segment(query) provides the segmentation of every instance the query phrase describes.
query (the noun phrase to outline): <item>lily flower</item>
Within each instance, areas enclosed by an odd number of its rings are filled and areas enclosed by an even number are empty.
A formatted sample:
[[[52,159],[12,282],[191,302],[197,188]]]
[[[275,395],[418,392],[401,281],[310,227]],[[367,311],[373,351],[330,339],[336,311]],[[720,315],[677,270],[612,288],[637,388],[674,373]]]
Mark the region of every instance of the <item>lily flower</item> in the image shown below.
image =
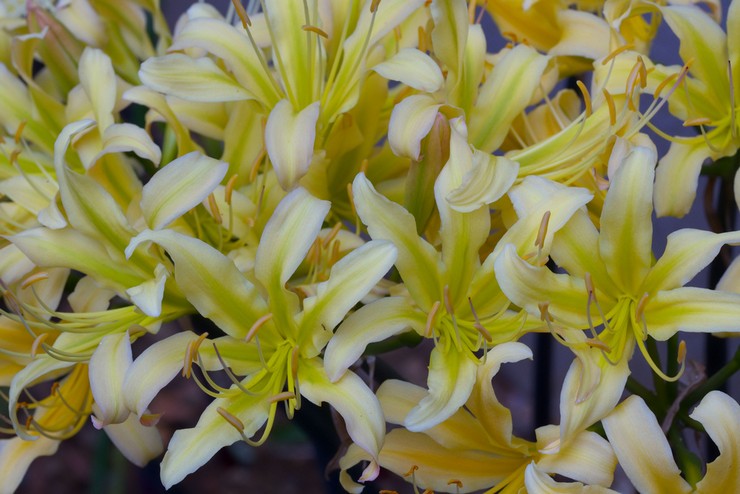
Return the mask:
[[[583,362],[575,362],[567,376],[563,396],[575,398],[561,401],[561,409],[571,409],[563,417],[563,437],[602,418],[618,401],[629,370],[627,363],[636,344],[656,374],[667,380],[676,380],[679,376],[666,376],[648,355],[645,345],[647,337],[665,341],[679,331],[700,332],[740,332],[740,295],[733,293],[682,286],[696,275],[718,252],[722,244],[740,244],[740,232],[714,233],[688,229],[680,230],[669,235],[664,255],[655,262],[651,251],[652,233],[651,221],[655,154],[649,148],[635,147],[623,160],[613,175],[600,218],[600,231],[595,227],[585,211],[577,211],[569,222],[556,234],[551,252],[552,260],[568,273],[558,274],[543,266],[533,266],[519,256],[513,246],[507,246],[495,264],[496,277],[503,291],[512,302],[541,317],[557,332],[559,327],[590,331],[592,336],[583,342],[592,350],[583,355]],[[597,386],[599,369],[609,369],[609,386]],[[597,334],[595,328],[603,324],[603,330]],[[590,359],[597,367],[584,365]]]
[[[557,483],[547,474],[557,474],[592,485],[589,492],[613,492],[606,488],[611,484],[616,459],[608,443],[595,433],[586,431],[580,433],[575,440],[555,454],[543,454],[542,450],[559,434],[556,426],[547,426],[536,429],[537,442],[527,441],[512,434],[512,414],[498,400],[490,382],[503,363],[514,362],[533,357],[531,351],[523,343],[512,342],[500,344],[488,351],[482,364],[477,367],[474,387],[464,407],[444,421],[422,432],[411,432],[403,428],[392,429],[387,435],[379,456],[380,466],[414,482],[416,486],[440,492],[455,492],[464,493],[486,489],[487,493],[501,492],[514,493],[527,486],[556,484],[552,492],[570,492],[557,490],[564,485],[573,490],[584,485],[577,483]],[[393,424],[402,424],[409,411],[423,399],[426,393],[424,389],[404,381],[390,380],[383,383],[377,393],[387,420]],[[353,444],[340,462],[342,469],[340,479],[347,492],[359,493],[363,487],[354,483],[346,470],[367,456]],[[542,492],[534,489],[527,492]]]
[[[316,404],[328,401],[345,420],[350,437],[375,459],[382,443],[384,426],[380,407],[373,393],[356,374],[349,372],[335,382],[331,382],[325,372],[320,354],[336,326],[359,300],[367,294],[391,267],[396,257],[396,250],[390,242],[372,241],[351,252],[333,265],[327,280],[317,284],[314,295],[302,298],[286,285],[315,243],[330,204],[313,197],[304,189],[298,188],[288,194],[278,206],[264,230],[257,249],[253,274],[246,276],[239,271],[233,261],[202,241],[165,229],[156,231],[146,230],[133,239],[126,252],[131,257],[142,243],[153,242],[162,247],[174,261],[174,278],[189,302],[203,315],[214,321],[228,336],[212,340],[189,333],[182,333],[153,345],[130,366],[124,385],[124,391],[129,408],[142,415],[151,399],[181,369],[191,377],[193,362],[201,367],[208,386],[200,386],[214,398],[194,428],[179,430],[174,435],[162,464],[162,481],[168,488],[201,466],[221,448],[239,440],[260,445],[269,435],[279,401],[285,402],[290,417],[300,406],[302,397]],[[234,384],[229,388],[218,386],[206,373],[216,369],[225,371]],[[377,475],[377,463],[366,468],[364,478],[370,479]],[[260,440],[250,439],[263,425],[265,429]]]
[[[674,458],[669,444],[654,414],[639,396],[630,396],[602,421],[606,434],[616,454],[620,464],[639,493],[691,493],[706,494],[724,492],[737,492],[740,488],[740,478],[737,474],[737,466],[740,456],[740,405],[731,397],[719,391],[712,391],[706,395],[690,415],[691,418],[701,423],[719,450],[719,456],[706,466],[705,476],[695,485],[691,485],[683,478]]]

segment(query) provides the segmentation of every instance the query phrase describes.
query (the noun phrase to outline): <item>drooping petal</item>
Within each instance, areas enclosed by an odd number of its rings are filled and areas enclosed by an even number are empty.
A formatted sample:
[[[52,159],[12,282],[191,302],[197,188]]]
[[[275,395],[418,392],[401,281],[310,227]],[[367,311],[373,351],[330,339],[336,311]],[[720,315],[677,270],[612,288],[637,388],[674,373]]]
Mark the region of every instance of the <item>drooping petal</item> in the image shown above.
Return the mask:
[[[711,156],[711,151],[702,138],[696,138],[686,142],[676,141],[672,143],[667,154],[661,158],[656,171],[655,194],[655,209],[658,217],[669,216],[682,217],[688,213],[695,199],[701,166],[707,158]]]
[[[360,358],[369,344],[385,340],[401,332],[413,329],[422,333],[426,320],[426,316],[411,306],[406,298],[399,297],[389,297],[381,299],[358,310],[345,319],[327,345],[324,362],[327,374],[332,381],[336,381],[346,370]]]
[[[318,285],[316,295],[303,300],[303,314],[300,322],[302,337],[309,337],[313,339],[314,352],[320,353],[335,328],[347,314],[378,282],[389,271],[397,257],[397,249],[390,241],[376,240],[367,243],[344,257],[333,266],[328,280]],[[308,357],[316,356],[307,354]]]
[[[417,235],[415,222],[413,216],[401,206],[392,202],[377,192],[364,174],[359,173],[353,183],[353,194],[356,208],[359,216],[366,225],[372,238],[392,241],[399,251],[396,265],[412,297],[423,310],[429,310],[435,301],[440,300],[442,294],[439,255],[431,245]]]
[[[93,418],[93,423],[97,429],[107,425],[121,423],[127,419],[130,412],[123,401],[122,390],[124,380],[128,369],[132,362],[132,357],[129,332],[115,333],[104,336],[90,359],[89,368],[89,376],[90,386],[97,408],[96,414]]]
[[[705,477],[696,486],[696,492],[702,494],[725,492],[740,492],[740,473],[736,467],[740,461],[740,406],[733,398],[726,394],[718,391],[712,391],[706,395],[690,416],[694,420],[701,422],[708,434],[719,450],[719,456],[712,462],[707,465]]]
[[[152,140],[148,133],[143,129],[135,125],[128,123],[122,123],[118,124],[114,124],[105,129],[102,138],[102,149],[90,160],[83,163],[88,170],[105,155],[126,152],[132,152],[142,158],[150,161],[157,165],[159,164],[161,157],[161,150]],[[81,156],[83,151],[79,149]]]
[[[90,102],[98,127],[103,131],[114,123],[112,114],[116,101],[116,77],[110,57],[99,49],[88,47],[83,52],[79,62],[79,68],[80,82]]]
[[[125,253],[130,256],[139,244],[148,241],[152,241],[163,247],[175,262],[175,280],[190,303],[204,316],[212,320],[228,334],[236,338],[243,338],[254,323],[267,312],[267,306],[256,289],[236,267],[232,261],[214,248],[199,239],[180,234],[172,230],[165,229],[157,231],[145,230],[134,238]]]
[[[297,112],[289,100],[282,100],[276,104],[269,115],[265,129],[265,146],[279,183],[284,190],[291,190],[308,171],[313,155],[316,132],[316,125],[321,108],[319,102],[315,102]]]
[[[666,249],[661,257],[652,268],[644,283],[644,291],[649,293],[659,290],[669,290],[683,286],[691,280],[715,258],[724,244],[736,245],[740,243],[740,231],[718,234],[708,231],[689,229],[681,229],[670,234],[667,239]]]
[[[265,227],[257,250],[254,269],[255,275],[266,291],[269,298],[269,306],[278,325],[284,331],[295,331],[293,317],[298,311],[298,302],[297,295],[286,288],[285,284],[293,274],[305,257],[320,231],[325,217],[330,210],[330,203],[316,198],[301,187],[290,192],[279,204]]]
[[[544,494],[616,494],[616,491],[597,485],[584,485],[579,482],[558,482],[548,475],[533,461],[526,468],[524,474],[524,480],[526,492]]]
[[[518,163],[501,156],[492,155],[475,150],[473,156],[472,169],[465,174],[462,184],[447,195],[447,201],[452,208],[460,212],[470,212],[483,206],[495,202],[507,192],[516,180],[519,167]]]
[[[614,476],[614,471],[617,464],[617,459],[609,443],[599,435],[590,431],[583,431],[572,438],[554,454],[544,454],[537,460],[537,466],[546,472],[556,474],[588,484],[595,484],[601,486],[611,486]],[[551,444],[559,438],[560,433],[558,426],[551,425],[541,427],[536,430],[537,443],[540,447]]]
[[[169,274],[166,267],[162,264],[158,264],[154,273],[154,278],[145,281],[139,285],[133,287],[126,290],[126,294],[130,297],[131,300],[142,312],[151,317],[157,317],[161,315],[165,286]]]
[[[417,161],[420,157],[422,139],[429,133],[435,121],[436,116],[441,105],[429,95],[420,94],[407,97],[393,108],[388,130],[388,142],[394,153],[398,156],[407,157]]]
[[[21,439],[20,437],[16,437],[0,440],[0,478],[3,480],[0,486],[0,493],[5,494],[10,494],[14,493],[24,477],[30,465],[36,458],[44,456],[50,456],[55,454],[61,441],[55,440],[42,436],[33,441]]]
[[[150,461],[158,456],[163,452],[164,448],[160,434],[156,427],[147,427],[141,424],[135,415],[130,414],[128,418],[122,423],[111,424],[104,427],[105,432],[119,451],[130,461],[136,465],[143,468]]]
[[[604,202],[601,218],[601,232],[599,238],[600,254],[613,281],[626,293],[636,294],[650,268],[652,260],[652,208],[654,168],[656,159],[655,152],[648,148],[636,147],[624,160],[612,179],[609,191]]]
[[[372,70],[389,80],[398,81],[406,85],[425,92],[432,93],[438,90],[444,83],[443,75],[439,67],[430,56],[414,48],[403,48],[391,58],[373,67]]]
[[[669,492],[679,494],[691,492],[691,487],[680,475],[680,471],[673,458],[670,446],[655,417],[642,399],[634,395],[628,398],[602,421],[607,436],[616,454],[620,464],[633,484],[639,492]]]
[[[195,427],[177,430],[173,436],[161,464],[161,478],[163,486],[168,489],[205,464],[219,450],[242,439],[240,432],[217,411],[221,408],[240,421],[243,426],[243,433],[247,438],[256,433],[268,418],[270,406],[264,396],[251,396],[239,392],[232,397],[215,399],[204,411]]]
[[[740,332],[740,294],[692,287],[683,287],[671,290],[658,292],[655,296],[650,297],[645,308],[645,315],[648,332],[651,336],[659,340],[666,340],[678,331],[695,332]]]
[[[476,363],[466,354],[456,350],[451,342],[447,342],[448,348],[443,348],[440,343],[433,349],[430,357],[429,374],[427,381],[429,392],[408,415],[403,424],[411,432],[423,431],[434,426],[447,419],[465,404],[470,395],[476,380]]]
[[[324,402],[328,402],[344,419],[348,432],[354,443],[371,455],[374,460],[365,470],[362,477],[363,480],[373,480],[378,474],[377,458],[383,443],[385,432],[385,423],[382,410],[376,396],[367,386],[362,379],[352,372],[345,372],[340,379],[335,382],[330,382],[320,359],[301,360],[298,372],[301,394],[314,404],[319,405]]]
[[[177,218],[203,201],[223,179],[228,169],[228,164],[208,157],[196,152],[192,152],[171,162],[156,173],[152,177],[142,190],[141,207],[150,229],[157,230],[165,227]]]

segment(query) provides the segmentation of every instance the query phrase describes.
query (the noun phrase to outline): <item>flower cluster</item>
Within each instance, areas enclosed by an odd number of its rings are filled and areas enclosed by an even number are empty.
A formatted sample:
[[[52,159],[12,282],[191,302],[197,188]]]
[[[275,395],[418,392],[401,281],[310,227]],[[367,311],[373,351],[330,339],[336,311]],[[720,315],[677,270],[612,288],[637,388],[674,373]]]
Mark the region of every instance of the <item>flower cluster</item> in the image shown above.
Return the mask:
[[[618,462],[639,492],[740,492],[740,404],[717,389],[740,367],[739,356],[705,382],[681,382],[687,349],[678,332],[716,333],[724,338],[740,332],[740,261],[729,262],[717,289],[684,287],[728,245],[740,245],[740,231],[681,229],[671,234],[660,259],[653,254],[653,214],[683,217],[694,204],[701,170],[726,183],[740,201],[740,0],[731,0],[724,29],[720,2],[617,0],[295,0],[233,1],[225,15],[206,3],[194,3],[170,30],[157,0],[27,1],[0,3],[0,281],[0,383],[6,403],[0,448],[0,492],[14,492],[34,458],[50,454],[91,420],[131,462],[142,466],[161,455],[161,481],[167,489],[205,464],[220,449],[241,440],[256,447],[268,439],[280,409],[291,419],[304,400],[333,407],[350,442],[340,451],[341,485],[357,493],[384,468],[431,492],[609,492]],[[560,423],[537,428],[530,440],[513,435],[512,413],[498,401],[491,382],[501,365],[534,357],[520,338],[533,331],[550,336],[574,355],[560,394]],[[191,428],[179,429],[164,447],[152,401],[179,373],[214,399]],[[431,351],[425,388],[399,379],[379,380],[366,363],[390,350],[424,342]],[[703,472],[681,436],[687,427],[707,432],[720,454]],[[651,42],[662,23],[676,35],[682,66],[651,61]],[[654,391],[629,378],[636,348],[655,374]],[[693,129],[687,136],[660,129],[654,118],[658,113]],[[185,318],[196,323],[162,337],[159,329]],[[668,361],[662,366],[657,342],[666,340]],[[732,217],[740,202],[724,204]]]

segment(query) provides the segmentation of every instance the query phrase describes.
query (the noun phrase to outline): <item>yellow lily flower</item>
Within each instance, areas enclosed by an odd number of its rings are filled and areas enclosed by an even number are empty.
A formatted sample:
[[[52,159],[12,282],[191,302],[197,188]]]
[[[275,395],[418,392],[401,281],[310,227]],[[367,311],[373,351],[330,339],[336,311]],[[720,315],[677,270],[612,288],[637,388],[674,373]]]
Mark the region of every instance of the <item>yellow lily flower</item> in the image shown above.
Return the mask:
[[[548,474],[558,474],[590,484],[593,491],[606,493],[613,492],[606,488],[611,482],[616,459],[607,442],[593,432],[581,432],[575,440],[555,454],[543,454],[542,450],[558,435],[557,426],[547,426],[537,429],[537,442],[528,441],[512,435],[512,413],[499,402],[491,385],[491,380],[499,370],[502,363],[515,362],[532,357],[531,350],[521,343],[503,343],[490,350],[476,370],[475,384],[464,407],[442,422],[420,433],[398,428],[388,433],[379,457],[381,466],[414,482],[418,487],[432,489],[437,492],[455,492],[464,493],[486,489],[486,493],[515,493],[525,486],[529,489],[539,483],[546,485],[553,481]],[[377,393],[387,420],[393,424],[402,424],[409,411],[423,399],[426,393],[424,389],[406,382],[390,380],[383,383]],[[347,491],[355,493],[362,491],[362,486],[354,483],[345,471],[366,456],[353,444],[340,462],[342,469],[340,480]],[[561,484],[552,492],[567,492],[556,489],[568,485],[574,489],[583,484]],[[526,492],[541,492],[538,488]]]
[[[732,293],[682,286],[699,272],[717,253],[722,244],[740,244],[740,231],[720,234],[688,229],[670,234],[664,255],[656,262],[651,253],[652,231],[651,222],[655,153],[647,148],[636,147],[623,160],[614,174],[602,211],[599,232],[584,211],[577,211],[569,222],[556,234],[551,252],[553,260],[569,274],[557,274],[542,266],[533,266],[517,255],[514,246],[507,246],[495,264],[497,279],[503,291],[512,302],[545,319],[557,333],[558,328],[591,329],[592,337],[585,342],[591,349],[569,373],[563,394],[572,398],[561,402],[561,409],[570,408],[568,413],[563,412],[563,438],[603,417],[617,402],[629,370],[627,364],[636,343],[655,372],[665,379],[674,380],[679,376],[666,376],[650,358],[645,347],[645,340],[649,337],[664,341],[679,331],[702,332],[740,331],[740,295]],[[593,386],[599,380],[591,374],[609,370],[609,386]],[[583,369],[589,359],[599,368]],[[595,327],[602,324],[605,329],[596,335]]]
[[[317,405],[328,401],[345,420],[349,435],[372,457],[376,457],[382,443],[384,426],[380,407],[374,395],[359,377],[350,371],[334,383],[326,376],[320,354],[336,326],[356,303],[369,292],[391,267],[397,251],[389,242],[372,241],[351,252],[333,265],[327,280],[317,284],[314,295],[302,299],[286,285],[315,243],[330,204],[313,197],[304,189],[298,188],[289,193],[278,206],[265,228],[257,249],[253,272],[246,276],[239,271],[233,261],[202,241],[168,230],[146,230],[133,239],[127,250],[129,257],[144,242],[153,242],[164,248],[174,261],[174,277],[187,298],[200,313],[214,321],[228,336],[203,344],[207,335],[198,337],[190,333],[182,333],[153,345],[130,368],[123,386],[129,409],[142,415],[154,395],[181,369],[190,377],[193,361],[204,371],[225,369],[234,383],[229,389],[219,386],[206,375],[210,388],[202,386],[215,399],[203,413],[196,427],[175,432],[162,464],[162,481],[168,488],[204,464],[219,449],[241,439],[253,444],[261,444],[269,435],[279,401],[285,401],[289,416],[299,408],[302,396]],[[377,466],[374,462],[365,470],[365,479],[377,476]],[[264,425],[265,430],[260,440],[249,439]]]
[[[719,449],[719,456],[706,466],[706,475],[693,487],[683,479],[674,459],[668,442],[654,414],[640,397],[630,396],[603,420],[604,429],[622,467],[637,490],[642,493],[661,494],[676,494],[693,493],[706,494],[740,492],[740,477],[737,471],[737,466],[740,459],[740,405],[728,395],[718,391],[709,392],[689,416],[693,419],[700,422]]]

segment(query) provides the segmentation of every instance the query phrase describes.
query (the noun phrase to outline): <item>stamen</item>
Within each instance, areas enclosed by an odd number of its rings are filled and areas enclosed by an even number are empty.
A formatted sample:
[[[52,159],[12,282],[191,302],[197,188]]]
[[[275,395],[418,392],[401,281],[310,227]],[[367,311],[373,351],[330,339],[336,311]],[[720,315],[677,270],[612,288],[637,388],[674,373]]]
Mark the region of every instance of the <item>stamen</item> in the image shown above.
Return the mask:
[[[463,483],[461,480],[455,479],[450,479],[452,480],[448,481],[447,485],[455,485],[456,487],[456,492],[459,494],[460,489],[464,488],[463,487]]]
[[[644,317],[644,310],[649,298],[649,293],[645,292],[639,301],[636,309],[635,316],[636,320],[641,321]],[[645,333],[645,337],[648,335]]]
[[[381,0],[373,0],[370,6],[370,12],[374,14],[376,12]]]
[[[592,104],[590,94],[585,84],[581,81],[577,79],[576,83],[582,94],[584,100],[585,112],[585,116],[588,117],[592,114]]]
[[[540,320],[543,321],[548,322],[548,323],[552,322],[552,319],[549,312],[549,304],[550,303],[547,302],[543,303],[538,303],[538,308],[540,312]]]
[[[31,358],[35,358],[38,352],[38,349],[40,345],[42,345],[45,340],[49,337],[49,333],[42,333],[35,339],[32,345],[31,350]]]
[[[139,419],[140,424],[146,427],[151,427],[156,426],[160,419],[163,414],[154,414],[148,413],[150,414],[143,414]]]
[[[647,85],[647,80],[648,72],[645,64],[642,57],[638,56],[637,58],[638,60],[640,80],[640,86],[643,90]]]
[[[543,214],[536,239],[535,244],[538,248],[538,258],[543,248],[547,233],[549,222],[552,213],[548,210]]]
[[[475,12],[477,1],[475,0],[471,0],[469,3],[468,8],[469,23],[474,25],[475,17]]]
[[[677,78],[679,77],[679,73],[674,73],[664,79],[656,88],[654,92],[654,97],[655,99],[659,98],[663,90]]]
[[[639,63],[635,63],[627,79],[625,92],[627,97],[628,108],[633,111],[637,111],[634,101],[634,94],[639,73],[640,70]]]
[[[706,117],[698,117],[694,118],[691,118],[684,121],[682,125],[685,127],[711,125],[712,121]]]
[[[29,287],[35,283],[44,280],[48,280],[49,276],[47,272],[39,272],[28,277],[24,279],[23,283],[21,284],[21,288],[25,289]]]
[[[617,120],[616,113],[616,109],[614,101],[612,96],[605,87],[602,91],[608,106],[610,118],[610,126],[614,126]]]
[[[184,363],[183,367],[182,376],[188,379],[192,376],[192,364],[196,357],[199,348],[204,339],[208,337],[208,332],[202,334],[195,340],[191,340],[186,348],[184,359]]]
[[[217,413],[222,416],[225,420],[242,434],[244,434],[244,430],[245,428],[243,422],[237,417],[230,413],[222,407],[217,407]]]
[[[266,148],[263,147],[253,161],[250,170],[249,179],[250,184],[255,181],[261,164],[263,160],[267,155]]]
[[[323,38],[328,39],[329,37],[327,33],[319,28],[315,26],[307,25],[303,25],[301,30],[314,33]]]
[[[427,42],[426,32],[423,26],[419,26],[417,32],[418,44],[418,48],[422,53],[426,53],[428,49]]]
[[[342,227],[343,226],[341,222],[337,222],[332,228],[332,229],[326,237],[323,242],[323,246],[324,248],[328,248],[329,244],[335,239]]]
[[[471,311],[474,317],[475,322],[473,326],[481,335],[488,342],[492,342],[493,340],[492,336],[488,330],[481,324],[477,314],[472,303],[471,297],[468,297],[468,301],[470,306]]]
[[[212,192],[208,197],[209,208],[213,217],[217,224],[222,225],[223,221],[220,211],[216,202],[215,197]]]
[[[657,365],[653,360],[646,348],[644,340],[635,333],[635,339],[642,354],[648,364],[655,373],[662,379],[667,382],[676,382],[684,373],[686,364],[685,359],[680,362],[681,366],[678,372],[673,376],[666,375]],[[647,326],[644,317],[642,319],[642,326],[641,330],[643,334],[647,336]],[[685,357],[685,341],[681,341],[684,347],[681,351],[681,343],[679,346],[679,356]],[[632,331],[637,333],[637,327]]]
[[[224,193],[224,197],[225,203],[232,205],[232,196],[234,187],[238,178],[238,174],[233,174],[228,181],[226,185]]]
[[[287,391],[271,396],[266,400],[270,403],[275,403],[283,401],[287,401],[296,398],[296,395],[291,392]]]
[[[230,368],[226,363],[219,351],[217,347],[215,340],[212,344],[215,353],[223,370],[234,385],[241,391],[246,394],[250,396],[257,396],[257,394],[252,392],[243,386],[236,376]],[[204,374],[206,371],[204,368],[203,370]]]
[[[626,51],[631,50],[635,47],[630,43],[621,46],[617,48],[604,58],[601,63],[605,65],[615,58],[620,54]]]
[[[366,157],[361,163],[360,170],[360,172],[365,173],[366,173],[369,165],[369,161]]]
[[[245,341],[248,342],[252,340],[260,328],[264,326],[265,323],[272,319],[273,315],[272,313],[268,313],[257,320],[252,326],[245,337]]]
[[[687,349],[685,340],[681,340],[679,344],[677,355],[677,361],[678,363],[683,365],[684,364],[687,352]]]
[[[26,121],[21,121],[14,135],[14,138],[15,144],[20,144],[23,132],[27,123]]]
[[[437,313],[440,306],[440,301],[436,301],[432,306],[428,314],[425,326],[425,330],[424,334],[427,338],[432,335],[434,319]]]
[[[245,30],[249,30],[247,29],[252,26],[251,21],[246,11],[243,6],[239,0],[231,0],[236,12],[240,19]]]

